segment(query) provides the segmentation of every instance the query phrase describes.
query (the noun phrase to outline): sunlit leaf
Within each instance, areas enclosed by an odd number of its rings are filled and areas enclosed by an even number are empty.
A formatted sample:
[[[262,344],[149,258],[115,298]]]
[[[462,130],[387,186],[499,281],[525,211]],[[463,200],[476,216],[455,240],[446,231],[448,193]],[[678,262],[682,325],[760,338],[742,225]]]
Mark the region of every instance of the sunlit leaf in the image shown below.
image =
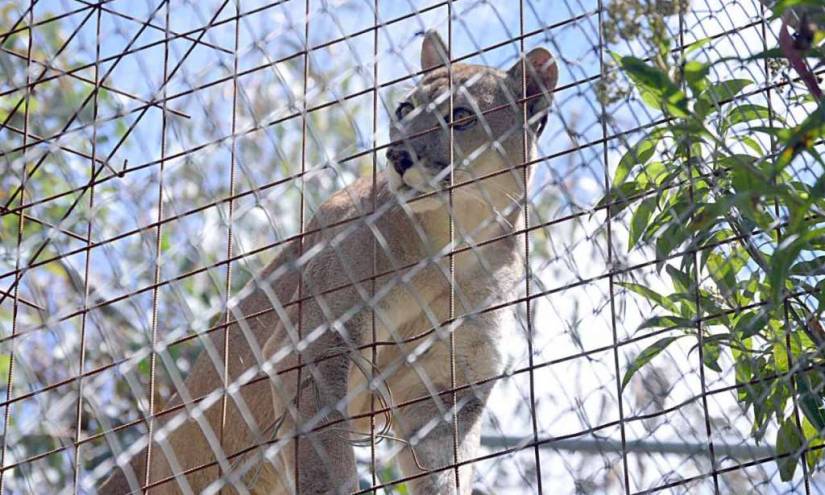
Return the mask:
[[[825,442],[820,431],[819,431],[805,418],[802,419],[802,429],[805,441],[806,441],[809,448],[805,455],[807,460],[809,470],[812,470],[816,468],[819,461],[825,453],[825,451],[822,447]]]
[[[707,37],[698,40],[691,43],[685,47],[685,55],[688,55],[698,50],[708,44],[712,39],[711,37]]]
[[[708,87],[709,84],[706,78],[710,69],[710,65],[696,61],[685,62],[684,69],[685,80],[694,93],[699,93]]]
[[[644,62],[640,59],[630,56],[621,57],[613,53],[614,57],[637,87],[644,101],[655,109],[665,111],[675,117],[688,117],[688,101],[685,95],[665,72]]]
[[[0,387],[5,387],[8,381],[9,369],[10,371],[11,358],[9,354],[0,354]]]
[[[773,6],[772,8],[774,15],[778,17],[782,15],[786,10],[797,7],[813,7],[822,8],[822,0],[778,0]]]

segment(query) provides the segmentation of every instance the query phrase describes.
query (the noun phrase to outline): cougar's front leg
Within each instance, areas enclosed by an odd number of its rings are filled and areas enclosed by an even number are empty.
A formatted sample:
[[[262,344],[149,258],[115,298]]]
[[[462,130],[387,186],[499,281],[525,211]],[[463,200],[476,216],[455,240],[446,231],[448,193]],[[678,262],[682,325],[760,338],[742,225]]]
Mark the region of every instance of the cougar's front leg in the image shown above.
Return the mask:
[[[346,408],[339,405],[346,396],[349,370],[349,362],[346,357],[330,359],[318,365],[314,373],[320,377],[308,378],[309,382],[302,392],[299,405],[298,448],[299,493],[313,494],[330,493],[351,493],[356,486],[355,460],[352,446],[348,439],[348,421],[345,414]]]
[[[349,353],[359,345],[361,331],[360,318],[356,317],[344,324],[343,328],[328,329],[317,340],[313,341],[302,355],[307,365],[303,368],[301,389],[298,407],[298,424],[296,430],[298,437],[298,491],[303,494],[352,493],[357,487],[354,452],[350,437],[350,421],[347,415],[347,399],[351,361]],[[314,318],[309,318],[305,329],[317,329],[321,323]]]
[[[396,400],[401,404],[410,404],[398,408],[395,414],[397,420],[395,432],[409,443],[400,453],[400,461],[405,476],[417,476],[431,472],[408,482],[414,495],[451,494],[471,495],[473,465],[463,465],[458,469],[460,490],[456,490],[455,469],[448,466],[474,459],[479,455],[482,415],[494,383],[477,384],[502,372],[503,358],[500,352],[499,332],[502,323],[494,314],[487,314],[465,323],[455,331],[455,409],[453,409],[453,394],[449,392],[433,397],[421,381],[408,372],[399,377],[396,386],[400,393]],[[432,385],[439,391],[449,391],[451,387],[451,355],[448,341],[444,339],[434,344],[419,361],[429,376]],[[457,410],[457,452],[454,452],[454,435],[453,410]],[[425,401],[416,401],[425,396]]]
[[[451,394],[444,394],[440,396],[448,414],[444,415],[434,399],[400,408],[397,415],[399,434],[409,443],[400,454],[401,466],[405,476],[421,476],[409,482],[411,493],[418,495],[455,494],[470,495],[472,491],[472,466],[463,466],[459,468],[459,480],[460,492],[456,490],[455,468],[447,466],[454,465],[456,461],[453,441],[455,428],[451,412],[453,403]],[[489,386],[473,390],[465,390],[457,394],[456,404],[458,412],[456,416],[458,431],[458,462],[476,457],[480,443],[481,415],[489,395]],[[430,470],[432,474],[422,475]]]

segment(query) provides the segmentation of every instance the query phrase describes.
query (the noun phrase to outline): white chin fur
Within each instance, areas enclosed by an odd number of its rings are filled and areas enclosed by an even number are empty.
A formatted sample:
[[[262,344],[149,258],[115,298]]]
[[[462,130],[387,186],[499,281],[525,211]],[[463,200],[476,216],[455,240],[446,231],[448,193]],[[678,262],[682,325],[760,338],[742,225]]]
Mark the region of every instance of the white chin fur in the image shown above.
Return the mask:
[[[411,187],[419,191],[429,191],[433,189],[429,184],[427,179],[418,166],[415,166],[405,171],[403,179],[404,182]]]
[[[401,187],[404,183],[402,178],[394,169],[390,168],[388,171],[388,181],[390,188],[393,192],[398,192]]]
[[[397,173],[394,169],[390,169],[388,175],[388,181],[390,189],[396,193],[403,192],[407,200],[405,206],[414,212],[424,212],[437,209],[443,206],[443,201],[436,197],[430,197],[419,199],[414,199],[414,194],[407,190],[407,187],[420,192],[424,192],[433,190],[422,173],[414,167],[406,171],[403,177]]]

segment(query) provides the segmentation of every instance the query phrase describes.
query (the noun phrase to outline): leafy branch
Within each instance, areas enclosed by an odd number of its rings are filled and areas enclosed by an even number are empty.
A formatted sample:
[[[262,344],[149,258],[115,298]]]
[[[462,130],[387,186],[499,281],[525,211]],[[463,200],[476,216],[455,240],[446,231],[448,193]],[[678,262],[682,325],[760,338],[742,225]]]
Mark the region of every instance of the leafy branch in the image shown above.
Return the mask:
[[[760,441],[774,417],[779,426],[775,443],[782,480],[790,480],[803,457],[813,469],[823,452],[805,448],[822,444],[825,437],[825,380],[822,373],[825,332],[820,321],[825,304],[825,163],[816,147],[825,134],[825,104],[817,104],[799,125],[790,125],[767,104],[751,102],[744,91],[754,85],[749,79],[709,80],[714,63],[683,59],[671,69],[653,59],[650,63],[634,57],[614,55],[615,61],[634,86],[644,104],[663,114],[666,120],[630,146],[618,164],[611,187],[600,204],[609,204],[611,219],[626,212],[629,216],[628,249],[653,249],[659,273],[664,270],[675,292],[664,294],[643,285],[626,282],[622,286],[665,311],[643,322],[638,330],[661,328],[667,334],[640,352],[624,372],[622,388],[629,384],[636,373],[681,337],[694,336],[702,347],[703,367],[722,373],[719,358],[726,353],[733,359],[739,402],[753,413],[752,434]],[[774,49],[759,57],[783,58],[783,51]],[[685,57],[708,42],[704,39],[685,50]],[[804,56],[821,57],[822,48],[813,46]],[[795,417],[793,403],[800,405],[801,417]],[[660,52],[670,51],[665,40]]]

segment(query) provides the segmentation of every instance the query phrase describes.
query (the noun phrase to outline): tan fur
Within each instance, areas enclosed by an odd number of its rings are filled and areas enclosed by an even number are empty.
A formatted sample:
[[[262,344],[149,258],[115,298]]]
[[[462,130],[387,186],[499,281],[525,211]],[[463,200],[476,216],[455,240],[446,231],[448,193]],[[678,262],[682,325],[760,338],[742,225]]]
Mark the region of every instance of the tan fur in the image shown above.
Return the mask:
[[[242,388],[229,402],[221,440],[220,399],[207,409],[199,422],[190,417],[197,411],[183,409],[177,426],[170,429],[175,413],[158,419],[154,431],[169,429],[167,447],[184,471],[217,460],[203,425],[208,425],[219,439],[219,450],[228,456],[260,444],[265,445],[226,461],[240,490],[245,486],[254,493],[304,493],[348,492],[357,489],[351,440],[370,433],[369,420],[346,420],[381,405],[365,388],[369,373],[382,376],[380,389],[392,394],[392,406],[423,399],[392,410],[392,434],[413,446],[398,443],[401,466],[407,477],[452,463],[452,419],[441,419],[452,407],[452,395],[438,393],[451,388],[449,329],[451,287],[450,274],[450,219],[447,194],[407,201],[403,198],[432,189],[433,164],[450,161],[449,132],[442,130],[423,137],[406,138],[420,129],[437,124],[436,112],[449,112],[449,101],[435,102],[450,87],[446,69],[441,66],[427,76],[409,98],[436,103],[438,110],[412,117],[408,126],[394,128],[390,136],[416,153],[416,165],[402,176],[390,168],[373,179],[367,176],[335,194],[320,207],[302,240],[287,244],[270,266],[250,283],[252,291],[231,313],[236,320],[228,329],[230,382],[267,361],[269,379]],[[453,218],[458,248],[502,237],[496,241],[455,254],[455,316],[467,315],[509,299],[521,279],[519,236],[507,236],[519,223],[525,168],[518,168],[453,191]],[[455,133],[455,163],[469,162],[454,171],[456,182],[473,180],[520,164],[533,141],[523,142],[521,105],[485,115],[469,132]],[[488,311],[460,321],[454,331],[456,385],[471,384],[502,372],[501,339],[505,326],[500,312]],[[456,93],[453,105],[474,105],[482,111],[506,103],[505,92],[520,95],[520,66],[506,73],[481,66],[453,65],[453,87],[467,86]],[[481,412],[491,385],[471,387],[458,393],[459,455],[463,461],[477,455]],[[185,382],[191,400],[221,388],[220,367],[204,352]],[[211,485],[223,472],[215,465],[152,488],[152,493],[198,492]],[[410,482],[413,493],[451,493],[455,484],[452,468]],[[153,445],[150,483],[172,476],[173,469],[158,441]],[[438,68],[437,47],[438,37],[430,32],[422,49],[422,65]],[[123,473],[116,473],[103,488],[103,493],[125,493],[130,490]],[[460,469],[462,493],[470,493],[471,467]],[[143,482],[144,452],[130,464],[138,480]],[[542,68],[544,80],[551,92],[555,83],[555,68]],[[315,363],[301,368],[302,387],[298,387],[298,371],[278,372],[296,366],[299,361]],[[393,343],[376,347],[376,362],[371,365],[373,332],[379,342]],[[211,336],[215,349],[223,349],[223,333]],[[297,430],[299,477],[294,479]],[[254,318],[240,317],[276,307]],[[166,407],[182,402],[175,396]],[[249,409],[246,415],[236,404]],[[384,416],[377,417],[379,430]]]

